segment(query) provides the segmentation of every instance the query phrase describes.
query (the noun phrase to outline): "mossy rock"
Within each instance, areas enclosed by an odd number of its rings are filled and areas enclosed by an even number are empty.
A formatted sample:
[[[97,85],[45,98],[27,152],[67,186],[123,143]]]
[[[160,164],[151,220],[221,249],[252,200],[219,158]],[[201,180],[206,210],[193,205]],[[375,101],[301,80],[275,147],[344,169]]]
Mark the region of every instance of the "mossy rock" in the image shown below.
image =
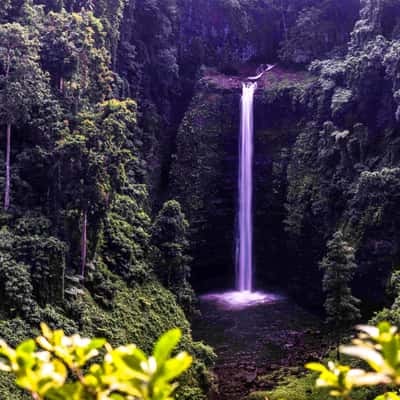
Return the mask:
[[[115,283],[117,290],[111,309],[102,309],[87,292],[82,298],[76,302],[81,311],[81,329],[85,335],[104,337],[114,344],[133,343],[137,344],[145,351],[150,352],[154,342],[161,333],[169,329],[177,327],[181,328],[185,335],[184,342],[190,341],[190,328],[183,312],[177,304],[173,295],[156,281],[151,281],[145,284],[130,288],[118,278]]]

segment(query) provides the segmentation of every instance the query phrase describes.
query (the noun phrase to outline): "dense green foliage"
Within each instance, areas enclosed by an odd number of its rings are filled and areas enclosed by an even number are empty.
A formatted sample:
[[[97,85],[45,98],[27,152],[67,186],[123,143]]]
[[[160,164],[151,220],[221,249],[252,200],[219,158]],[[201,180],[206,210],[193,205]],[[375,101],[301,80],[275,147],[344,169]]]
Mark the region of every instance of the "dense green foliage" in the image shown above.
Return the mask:
[[[179,398],[187,398],[185,393],[190,393],[198,399],[204,399],[203,393],[211,383],[211,378],[207,370],[214,362],[215,356],[211,349],[201,343],[192,341],[190,333],[190,327],[181,308],[177,305],[174,295],[156,282],[150,282],[134,288],[127,287],[125,283],[99,266],[98,271],[89,272],[89,276],[94,276],[88,284],[92,289],[92,294],[86,290],[80,294],[76,285],[68,284],[68,305],[66,310],[57,306],[47,305],[40,313],[38,320],[46,320],[53,329],[63,326],[68,334],[79,332],[88,337],[104,337],[114,346],[120,346],[129,343],[140,343],[140,348],[147,353],[151,352],[153,344],[162,331],[179,327],[183,333],[182,343],[179,349],[187,351],[195,357],[193,367],[182,377],[180,387],[177,394]],[[14,346],[31,336],[33,331],[37,335],[36,327],[39,322],[35,322],[31,325],[17,317],[11,319],[0,313],[2,320],[0,324],[1,335],[10,344]],[[23,395],[16,391],[12,379],[2,373],[0,381],[0,398],[25,399]]]
[[[189,224],[182,212],[180,204],[176,201],[168,201],[163,206],[155,220],[152,229],[151,242],[153,243],[155,252],[153,261],[155,272],[162,283],[177,296],[177,301],[189,315],[194,312],[194,293],[189,283],[191,258],[188,254],[189,249],[188,234]]]
[[[165,268],[170,268],[171,255],[160,253],[160,259],[154,260],[152,236],[159,225],[153,222],[151,205],[158,200],[149,197],[148,183],[152,171],[148,163],[157,147],[144,114],[138,112],[138,107],[146,107],[146,98],[136,91],[135,100],[127,97],[126,82],[117,73],[117,59],[122,20],[129,17],[127,1],[82,2],[78,1],[26,1],[1,2],[0,9],[0,142],[5,144],[0,181],[5,210],[0,217],[0,297],[0,335],[13,344],[35,332],[40,321],[45,321],[54,328],[62,328],[70,334],[81,330],[91,336],[102,335],[114,345],[135,342],[146,351],[161,332],[179,326],[185,334],[181,345],[197,357],[192,369],[184,375],[178,397],[185,398],[185,389],[195,399],[203,399],[210,385],[207,369],[213,364],[214,355],[209,347],[192,341],[187,319],[177,301],[189,312],[193,311],[193,293],[189,283],[190,259],[187,254],[186,223],[179,211],[177,218],[183,230],[176,232],[176,237],[166,239],[181,252],[175,257],[176,276],[170,285],[157,275],[162,262]],[[1,376],[0,397],[6,399],[25,397],[12,386],[10,379]]]
[[[342,58],[313,62],[310,69],[317,78],[317,82],[310,90],[313,97],[307,105],[316,111],[311,125],[306,126],[296,140],[292,159],[288,167],[287,231],[294,243],[304,245],[303,238],[312,240],[315,248],[313,253],[300,254],[301,269],[314,262],[323,255],[324,242],[338,229],[343,229],[345,236],[351,239],[359,269],[356,291],[369,302],[381,303],[383,290],[391,269],[397,259],[396,246],[396,213],[392,208],[397,196],[397,157],[393,152],[398,126],[396,118],[396,97],[392,87],[396,85],[392,72],[396,67],[390,55],[398,45],[395,34],[396,28],[395,22],[381,16],[394,11],[390,2],[383,2],[378,5],[373,2],[364,1],[360,20],[356,23],[347,55]],[[369,295],[362,288],[367,284],[373,285]],[[315,270],[314,279],[319,279]]]
[[[399,384],[399,364],[400,338],[396,327],[392,326],[386,322],[381,322],[378,327],[370,326],[359,326],[360,333],[357,339],[353,340],[353,346],[341,346],[341,352],[346,355],[357,358],[367,363],[371,370],[367,370],[360,368],[351,368],[347,366],[329,362],[328,367],[318,363],[309,363],[306,367],[319,373],[319,377],[316,383],[318,387],[330,388],[329,394],[333,397],[351,400],[353,390],[358,387],[384,385],[388,385],[390,391],[376,397],[375,400],[398,400],[399,396],[396,388]]]
[[[332,240],[327,243],[327,254],[320,263],[320,267],[324,272],[322,283],[326,298],[324,305],[327,317],[327,322],[334,325],[338,330],[351,324],[361,317],[360,312],[358,308],[360,301],[352,296],[350,287],[356,268],[354,250],[344,239],[342,231],[339,231],[334,234]]]
[[[181,338],[181,332],[177,329],[169,331],[158,340],[154,347],[152,356],[148,357],[134,344],[114,348],[103,339],[96,339],[83,338],[79,335],[65,336],[62,330],[51,331],[46,324],[41,324],[42,336],[22,342],[15,350],[4,342],[0,342],[0,370],[15,375],[17,385],[30,393],[33,399],[74,399],[79,400],[88,399],[119,399],[166,400],[171,399],[176,386],[172,382],[190,366],[192,359],[187,353],[182,352],[171,358],[172,352]],[[93,363],[93,359],[99,356],[103,350],[105,352],[102,362]]]

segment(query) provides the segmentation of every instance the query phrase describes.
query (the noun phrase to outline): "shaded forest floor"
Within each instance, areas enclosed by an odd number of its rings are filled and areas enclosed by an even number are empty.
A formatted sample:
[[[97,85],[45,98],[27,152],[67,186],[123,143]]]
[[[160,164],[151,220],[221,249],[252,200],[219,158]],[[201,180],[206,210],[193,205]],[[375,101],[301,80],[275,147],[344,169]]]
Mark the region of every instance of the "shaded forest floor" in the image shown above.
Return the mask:
[[[196,340],[202,340],[214,347],[218,357],[214,372],[218,380],[219,393],[215,394],[213,398],[220,400],[240,400],[253,391],[261,391],[273,389],[282,379],[291,375],[300,376],[305,373],[304,364],[309,361],[321,358],[329,346],[326,329],[320,319],[306,311],[285,297],[273,302],[255,305],[241,309],[229,309],[211,300],[202,300],[200,305],[202,316],[193,323],[193,333]]]

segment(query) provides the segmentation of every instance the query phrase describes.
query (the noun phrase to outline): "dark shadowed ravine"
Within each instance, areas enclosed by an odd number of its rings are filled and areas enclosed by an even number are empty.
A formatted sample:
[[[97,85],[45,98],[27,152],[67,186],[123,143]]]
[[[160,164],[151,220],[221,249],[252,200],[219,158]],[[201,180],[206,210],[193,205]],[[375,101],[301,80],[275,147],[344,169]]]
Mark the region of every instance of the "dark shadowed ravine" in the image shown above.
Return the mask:
[[[321,344],[324,327],[319,318],[311,314],[286,297],[281,296],[266,302],[244,307],[234,307],[205,295],[200,301],[201,316],[194,321],[193,328],[193,333],[196,340],[202,340],[214,347],[218,357],[214,371],[218,381],[218,393],[214,394],[213,399],[224,400],[241,400],[252,391],[272,389],[278,382],[284,371],[288,374],[302,374],[304,362],[321,357],[321,349],[327,347]]]

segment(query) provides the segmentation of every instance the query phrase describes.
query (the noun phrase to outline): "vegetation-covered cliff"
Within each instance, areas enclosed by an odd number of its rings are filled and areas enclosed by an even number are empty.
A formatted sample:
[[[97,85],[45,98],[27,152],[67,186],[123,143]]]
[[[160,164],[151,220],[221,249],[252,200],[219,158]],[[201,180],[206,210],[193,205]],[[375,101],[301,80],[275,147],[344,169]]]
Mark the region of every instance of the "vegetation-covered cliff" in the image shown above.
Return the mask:
[[[347,51],[318,59],[311,62],[308,73],[278,68],[269,73],[259,85],[255,105],[255,159],[256,199],[255,214],[257,273],[266,282],[279,282],[289,286],[299,299],[313,305],[322,304],[321,273],[317,265],[326,252],[326,244],[337,230],[342,230],[356,250],[359,268],[354,283],[355,292],[368,303],[376,305],[384,303],[386,282],[398,260],[397,227],[394,208],[397,201],[397,188],[398,76],[398,3],[389,1],[383,2],[363,1],[361,5],[360,17],[352,30]],[[237,79],[206,70],[191,106],[178,133],[176,158],[171,189],[187,208],[189,214],[194,212],[193,221],[206,219],[209,223],[208,230],[196,244],[207,243],[211,248],[232,247],[229,255],[233,257],[232,236],[221,234],[225,217],[231,231],[234,221],[237,154],[236,129],[239,111],[240,83]],[[213,257],[213,252],[206,253],[199,246],[196,261],[203,269],[218,267],[222,275],[231,275],[232,260]],[[178,172],[190,168],[192,180]],[[284,46],[294,46],[297,41],[288,41]],[[196,183],[185,187],[181,181]],[[224,187],[233,188],[228,195]],[[214,184],[221,192],[213,192]],[[211,211],[213,218],[204,217]]]

